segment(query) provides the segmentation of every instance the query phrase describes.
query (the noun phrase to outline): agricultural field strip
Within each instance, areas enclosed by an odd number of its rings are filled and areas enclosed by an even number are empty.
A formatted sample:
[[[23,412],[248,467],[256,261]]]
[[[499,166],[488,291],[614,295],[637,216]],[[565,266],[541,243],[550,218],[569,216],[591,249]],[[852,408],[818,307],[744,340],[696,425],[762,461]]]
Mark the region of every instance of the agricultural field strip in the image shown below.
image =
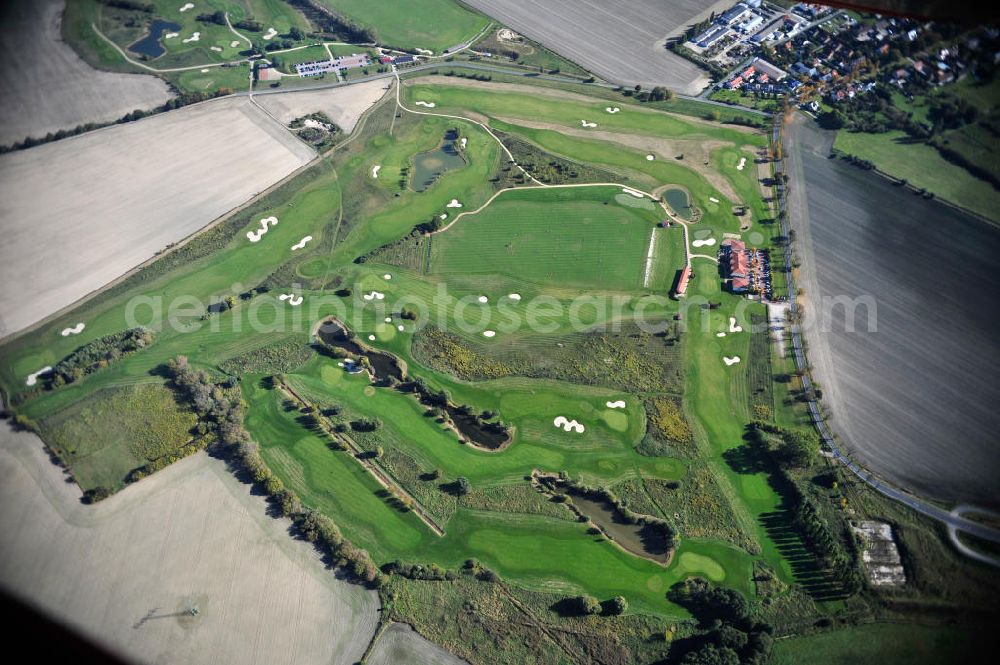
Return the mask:
[[[329,438],[344,443],[350,450],[351,455],[382,485],[388,490],[400,496],[409,498],[413,503],[413,512],[438,536],[444,536],[444,530],[430,515],[417,499],[400,485],[390,474],[376,463],[364,457],[364,450],[347,434],[336,435],[321,418],[317,418],[321,428]],[[318,413],[318,409],[285,382],[279,382],[279,386],[283,393],[287,395],[304,407],[311,408],[313,412]]]

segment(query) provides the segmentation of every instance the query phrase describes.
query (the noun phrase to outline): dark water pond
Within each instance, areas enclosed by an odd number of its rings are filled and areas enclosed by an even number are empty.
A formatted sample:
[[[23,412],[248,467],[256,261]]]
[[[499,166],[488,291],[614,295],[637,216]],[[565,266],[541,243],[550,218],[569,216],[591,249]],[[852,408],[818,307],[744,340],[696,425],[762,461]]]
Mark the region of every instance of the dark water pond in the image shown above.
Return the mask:
[[[685,190],[676,188],[666,189],[663,195],[668,205],[677,215],[686,220],[690,220],[693,215],[689,197]]]
[[[160,19],[156,19],[150,24],[149,31],[146,36],[129,46],[129,50],[144,55],[155,58],[167,52],[161,41],[163,34],[170,32],[178,32],[182,27],[178,24]]]
[[[510,435],[502,426],[481,421],[472,414],[466,414],[450,403],[446,408],[457,429],[468,439],[477,445],[492,450],[497,450],[510,441]]]
[[[669,545],[664,538],[661,531],[645,525],[629,523],[614,507],[605,501],[592,499],[575,492],[572,495],[572,500],[579,510],[607,533],[625,549],[640,556],[653,558],[665,562],[669,554]]]
[[[997,258],[1000,254],[1000,230],[939,202],[926,200],[891,182],[828,155],[832,135],[806,123],[792,124],[789,176],[805,183],[791,185],[792,222],[803,244],[803,286],[807,297],[808,353],[831,414],[831,423],[850,451],[872,470],[923,495],[944,500],[1000,504],[1000,381],[1000,293],[996,288]],[[807,215],[795,210],[796,187],[807,202]]]
[[[319,327],[318,336],[323,342],[342,349],[350,354],[368,357],[377,380],[391,376],[402,382],[404,374],[395,357],[389,354],[365,348],[348,336],[345,330],[337,321],[326,321]]]
[[[435,150],[418,154],[414,158],[412,185],[414,191],[421,192],[427,189],[444,173],[450,170],[464,167],[465,161],[458,150],[459,133],[455,130],[449,130],[445,135],[441,145]]]

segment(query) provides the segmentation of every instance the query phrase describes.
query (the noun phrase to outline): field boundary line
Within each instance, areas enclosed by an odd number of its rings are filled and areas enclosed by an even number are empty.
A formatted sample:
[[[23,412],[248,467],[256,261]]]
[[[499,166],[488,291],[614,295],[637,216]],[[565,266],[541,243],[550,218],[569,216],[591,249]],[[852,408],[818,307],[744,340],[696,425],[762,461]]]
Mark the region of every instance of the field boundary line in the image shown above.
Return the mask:
[[[436,523],[419,501],[399,484],[391,475],[377,464],[366,457],[367,453],[350,436],[333,432],[323,420],[316,418],[317,422],[322,430],[331,440],[344,444],[347,448],[350,455],[357,461],[389,492],[409,499],[413,504],[410,510],[438,536],[442,538],[445,534],[444,529]],[[286,394],[302,405],[309,408],[314,412],[319,412],[315,406],[299,394],[289,385],[283,381],[275,379],[276,384],[282,392]]]

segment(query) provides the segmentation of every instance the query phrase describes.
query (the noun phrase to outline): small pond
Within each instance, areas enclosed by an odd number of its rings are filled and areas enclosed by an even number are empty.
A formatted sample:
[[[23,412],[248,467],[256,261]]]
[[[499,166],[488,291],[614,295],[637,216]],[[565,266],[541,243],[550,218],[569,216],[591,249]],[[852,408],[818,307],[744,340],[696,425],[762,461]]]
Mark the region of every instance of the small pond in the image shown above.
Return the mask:
[[[677,188],[670,188],[665,191],[663,195],[670,208],[679,216],[685,220],[690,220],[693,216],[693,211],[690,204],[690,198],[685,190]]]
[[[177,32],[181,29],[181,25],[160,19],[156,19],[151,23],[148,34],[128,47],[133,52],[155,58],[160,56],[167,51],[161,42],[161,38],[164,33],[171,32]]]
[[[344,328],[337,321],[324,321],[318,329],[318,336],[323,342],[342,349],[350,354],[360,356],[366,356],[370,362],[377,381],[391,376],[400,381],[404,375],[395,357],[389,354],[367,349],[348,336]]]
[[[671,548],[659,530],[647,525],[630,523],[611,505],[604,501],[592,499],[572,491],[572,500],[579,510],[608,534],[625,549],[640,556],[654,559],[661,562],[667,562]]]
[[[463,167],[466,163],[458,148],[459,134],[457,130],[451,129],[446,133],[442,142],[435,150],[418,154],[414,158],[413,173],[411,182],[414,191],[421,192],[429,188],[437,178],[447,171]]]

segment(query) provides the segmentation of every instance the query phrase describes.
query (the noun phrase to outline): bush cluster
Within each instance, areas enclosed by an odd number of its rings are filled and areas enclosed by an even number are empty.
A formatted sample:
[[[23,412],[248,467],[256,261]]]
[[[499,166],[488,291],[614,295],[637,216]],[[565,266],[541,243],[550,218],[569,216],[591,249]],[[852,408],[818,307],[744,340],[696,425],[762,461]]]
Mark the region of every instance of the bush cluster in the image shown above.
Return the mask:
[[[80,347],[57,364],[47,378],[47,387],[53,388],[74,382],[96,371],[121,358],[152,344],[155,338],[153,332],[140,327],[136,327],[96,339]]]

